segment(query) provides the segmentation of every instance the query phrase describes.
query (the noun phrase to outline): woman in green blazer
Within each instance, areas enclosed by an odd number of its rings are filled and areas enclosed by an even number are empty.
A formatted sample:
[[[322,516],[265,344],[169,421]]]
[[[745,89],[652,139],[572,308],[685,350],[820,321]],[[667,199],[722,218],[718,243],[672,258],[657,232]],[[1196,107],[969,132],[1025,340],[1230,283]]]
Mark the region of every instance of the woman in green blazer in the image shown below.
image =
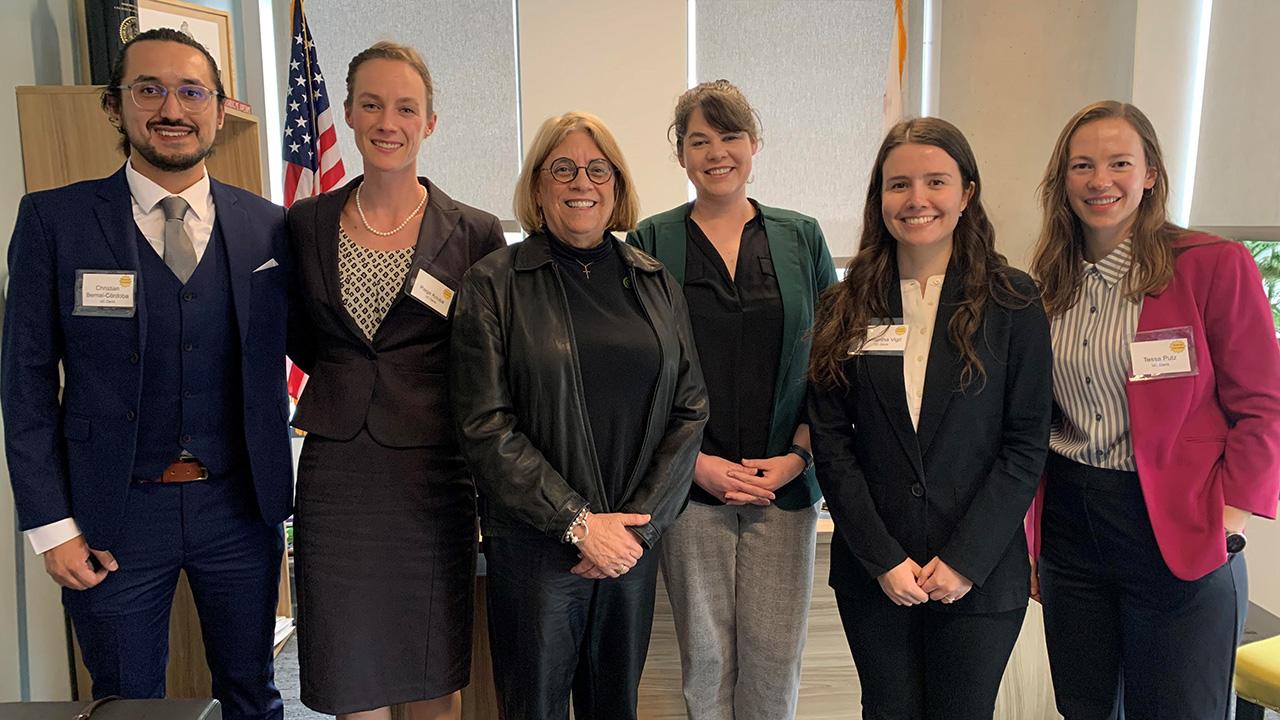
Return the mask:
[[[813,472],[808,427],[801,417],[810,344],[808,335],[818,295],[836,281],[833,264],[817,220],[791,211],[766,207],[747,197],[746,186],[761,138],[756,114],[738,88],[721,79],[693,87],[678,100],[672,125],[677,156],[697,191],[696,200],[642,221],[628,240],[659,259],[682,285],[708,390],[711,412],[695,470],[688,509],[662,539],[661,564],[673,609],[682,659],[684,694],[690,719],[777,720],[794,717],[812,577],[819,492]]]

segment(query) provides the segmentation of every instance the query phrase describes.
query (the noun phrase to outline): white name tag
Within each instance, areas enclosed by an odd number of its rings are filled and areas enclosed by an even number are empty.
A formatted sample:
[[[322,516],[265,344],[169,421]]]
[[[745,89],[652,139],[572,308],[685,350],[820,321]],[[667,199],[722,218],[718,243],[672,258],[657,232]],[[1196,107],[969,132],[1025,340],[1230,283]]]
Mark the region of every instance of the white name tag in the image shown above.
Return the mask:
[[[447,317],[455,292],[444,283],[422,269],[418,269],[417,273],[410,291],[410,295],[442,316]]]
[[[909,327],[905,324],[895,324],[893,325],[873,325],[868,327],[866,339],[859,348],[851,349],[848,353],[853,354],[879,353],[884,354],[902,354],[905,350],[909,333]]]
[[[1133,379],[1147,379],[1173,375],[1193,374],[1194,369],[1188,337],[1174,337],[1132,342],[1130,346]]]
[[[85,316],[128,317],[133,315],[136,308],[136,298],[137,276],[135,272],[104,271],[94,270],[77,270],[74,315]]]

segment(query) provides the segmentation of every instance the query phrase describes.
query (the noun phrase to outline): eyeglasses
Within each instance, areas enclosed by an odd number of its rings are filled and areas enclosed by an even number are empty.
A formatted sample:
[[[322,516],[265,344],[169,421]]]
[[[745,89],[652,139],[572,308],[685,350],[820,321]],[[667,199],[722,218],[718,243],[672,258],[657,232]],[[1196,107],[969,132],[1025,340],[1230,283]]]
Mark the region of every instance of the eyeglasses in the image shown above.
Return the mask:
[[[167,86],[154,82],[139,82],[126,86],[114,86],[115,90],[128,90],[136,106],[141,110],[154,111],[162,107],[171,90]],[[183,84],[173,89],[180,106],[190,112],[204,111],[212,97],[223,97],[218,93],[198,84]]]
[[[578,175],[580,170],[586,170],[586,175],[591,182],[598,185],[605,184],[613,177],[615,170],[609,161],[599,158],[592,160],[585,166],[578,166],[572,159],[565,157],[553,160],[548,168],[542,168],[541,172],[548,172],[555,181],[565,184],[572,182]]]

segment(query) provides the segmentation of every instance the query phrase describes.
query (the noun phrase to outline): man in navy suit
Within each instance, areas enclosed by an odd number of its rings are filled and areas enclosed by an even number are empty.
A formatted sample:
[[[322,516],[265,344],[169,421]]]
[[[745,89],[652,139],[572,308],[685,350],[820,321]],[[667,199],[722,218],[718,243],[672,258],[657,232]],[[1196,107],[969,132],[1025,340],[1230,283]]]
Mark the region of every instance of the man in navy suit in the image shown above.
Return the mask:
[[[60,586],[93,682],[94,696],[163,697],[170,610],[180,569],[188,575],[199,614],[214,688],[226,718],[282,718],[283,705],[273,680],[272,639],[283,538],[280,527],[291,506],[291,471],[283,364],[286,329],[287,245],[284,210],[252,194],[209,178],[204,161],[224,120],[224,92],[214,60],[194,39],[172,30],[151,30],[127,43],[101,103],[120,133],[127,163],[112,176],[24,196],[9,251],[10,276],[0,371],[6,450],[20,524]]]

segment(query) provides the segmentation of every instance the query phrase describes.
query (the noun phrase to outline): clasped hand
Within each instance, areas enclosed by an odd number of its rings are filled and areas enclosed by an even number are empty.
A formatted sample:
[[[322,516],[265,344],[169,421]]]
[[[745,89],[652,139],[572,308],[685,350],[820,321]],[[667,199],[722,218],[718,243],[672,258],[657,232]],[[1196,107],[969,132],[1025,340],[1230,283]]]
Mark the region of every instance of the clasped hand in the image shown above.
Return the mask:
[[[575,574],[591,579],[616,578],[628,572],[643,556],[644,550],[637,536],[627,528],[646,524],[651,520],[648,514],[616,513],[588,513],[585,518],[587,533],[585,539],[577,545],[581,559],[570,571]]]
[[[934,600],[949,604],[963,598],[972,587],[973,583],[936,556],[928,563],[922,567],[909,557],[898,565],[876,578],[883,592],[897,605],[910,606]]]
[[[793,480],[804,470],[804,461],[791,453],[763,459],[745,459],[738,463],[717,456],[699,453],[695,466],[694,482],[721,501],[731,505],[753,504],[762,506],[769,505],[775,498],[774,491]]]

